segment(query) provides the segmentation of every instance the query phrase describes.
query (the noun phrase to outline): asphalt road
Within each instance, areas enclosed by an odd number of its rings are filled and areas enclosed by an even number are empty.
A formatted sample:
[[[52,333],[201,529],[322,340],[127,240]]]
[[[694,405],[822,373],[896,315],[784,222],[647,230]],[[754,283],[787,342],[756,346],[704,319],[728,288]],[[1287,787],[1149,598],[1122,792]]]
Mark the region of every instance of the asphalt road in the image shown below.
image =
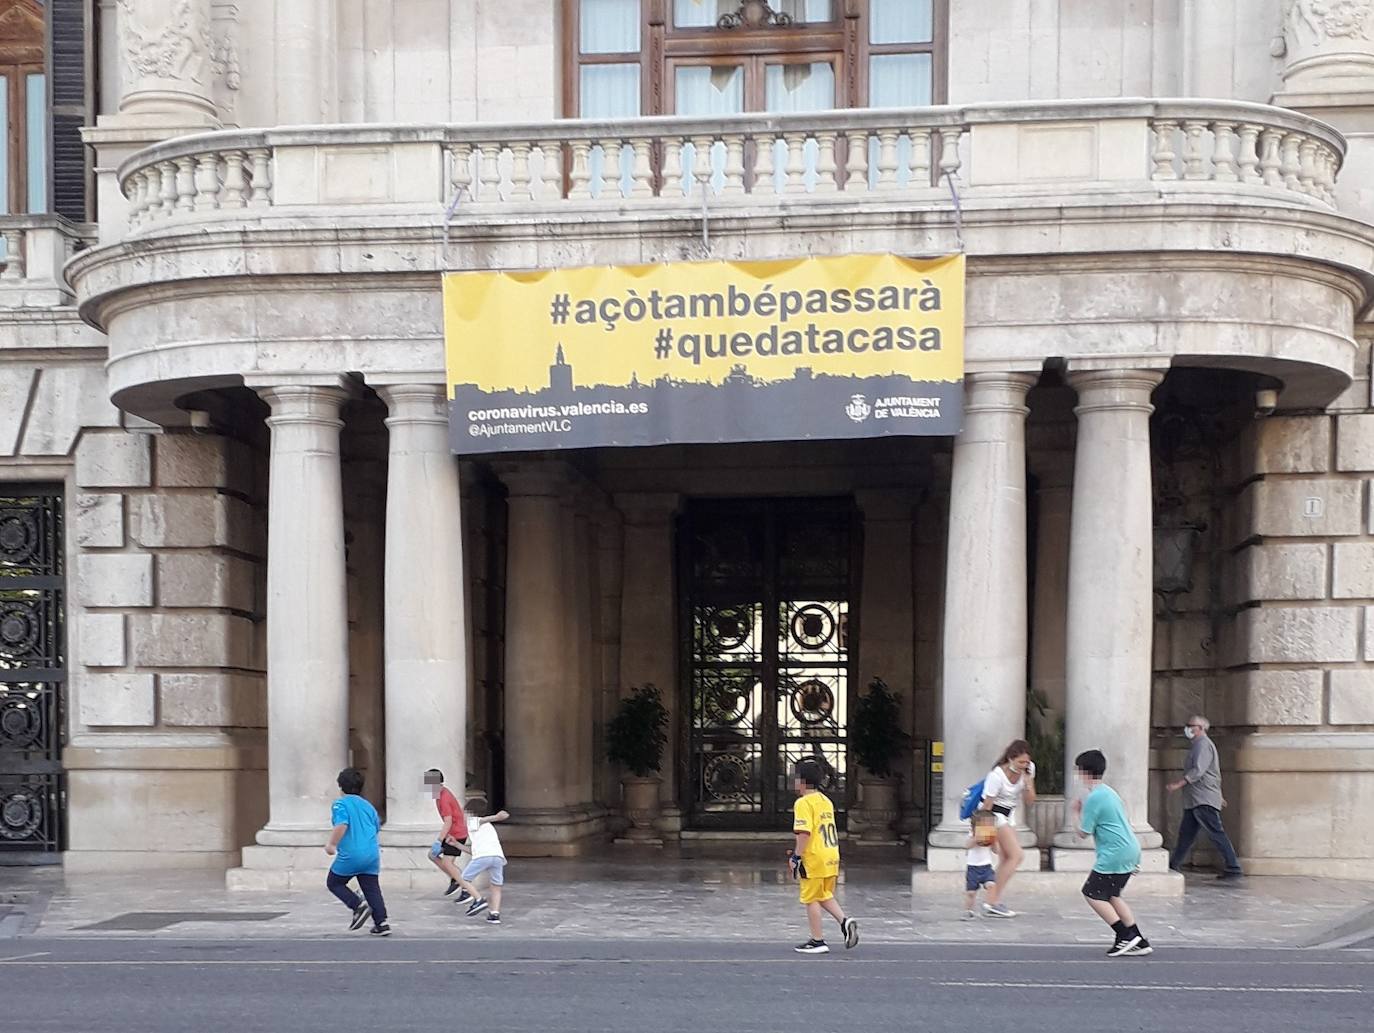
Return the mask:
[[[786,945],[614,940],[594,945],[507,939],[498,932],[481,943],[353,936],[319,940],[218,941],[120,938],[15,939],[0,945],[0,1032],[185,1033],[189,1031],[278,1031],[443,1030],[626,1033],[961,1031],[1088,1033],[1201,1029],[1253,1033],[1369,1029],[1374,1008],[1374,953],[1174,948],[1146,958],[1107,960],[1099,947],[863,946],[822,957],[796,957]]]

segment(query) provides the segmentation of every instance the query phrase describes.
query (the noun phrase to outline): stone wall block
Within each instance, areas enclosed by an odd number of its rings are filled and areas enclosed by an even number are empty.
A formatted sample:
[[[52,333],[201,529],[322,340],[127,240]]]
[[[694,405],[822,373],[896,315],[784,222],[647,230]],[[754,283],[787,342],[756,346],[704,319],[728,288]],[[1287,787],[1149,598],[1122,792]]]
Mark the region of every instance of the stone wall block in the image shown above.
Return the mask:
[[[1374,668],[1358,669],[1334,669],[1329,672],[1329,722],[1334,725],[1374,725]]]
[[[140,545],[159,548],[200,548],[225,547],[256,555],[264,551],[253,508],[239,498],[206,491],[199,493],[148,495],[140,497],[133,512],[131,534]]]
[[[1279,473],[1320,473],[1329,470],[1331,433],[1331,419],[1325,416],[1271,417],[1254,421],[1247,427],[1242,444],[1243,463],[1241,473],[1244,479],[1258,474]]]
[[[1336,543],[1333,547],[1332,595],[1336,598],[1374,598],[1374,543]]]
[[[1241,712],[1233,717],[1235,723],[1264,726],[1322,725],[1323,671],[1315,670],[1254,670],[1240,673],[1238,691],[1233,690],[1232,696],[1239,704]]]
[[[81,615],[79,626],[80,632],[79,646],[81,662],[88,667],[122,667],[126,665],[125,616],[121,614],[90,613]]]
[[[1337,441],[1336,468],[1341,471],[1374,472],[1374,414],[1364,413],[1337,417]]]
[[[76,598],[82,605],[94,607],[144,607],[153,605],[153,556],[144,554],[108,553],[93,553],[79,556],[77,560]]]
[[[162,721],[165,725],[188,727],[242,727],[261,728],[266,726],[266,681],[260,676],[217,672],[213,673],[182,673],[160,675],[159,682]]]
[[[150,435],[122,432],[110,433],[85,433],[77,445],[75,469],[77,486],[83,488],[147,487],[151,485],[152,469]]]
[[[235,557],[205,553],[174,552],[159,555],[157,559],[157,597],[159,606],[177,608],[219,607],[250,612],[254,610],[255,596],[254,569],[251,562]]]
[[[124,498],[121,494],[103,493],[99,494],[77,494],[72,501],[75,518],[75,543],[82,548],[122,548],[125,544],[125,532]]]
[[[251,666],[253,650],[251,621],[223,614],[138,614],[132,620],[133,662],[141,666],[184,668],[211,667],[231,667],[246,668]]]
[[[186,434],[165,434],[157,438],[154,447],[156,484],[160,487],[175,488],[209,488],[224,489],[244,494],[249,493],[252,471],[251,454],[246,446],[232,439],[210,435]]]
[[[1240,635],[1238,644],[1243,655],[1238,662],[1251,663],[1310,663],[1350,662],[1359,658],[1360,607],[1314,607],[1306,608],[1266,606],[1240,612],[1237,619]]]
[[[155,705],[155,675],[141,673],[90,674],[82,679],[78,710],[81,721],[89,726],[113,726],[146,727],[156,724]]]
[[[1262,536],[1291,537],[1359,535],[1363,528],[1363,483],[1355,480],[1332,480],[1314,478],[1268,479],[1248,485],[1242,496],[1249,496],[1253,505],[1251,533]]]
[[[1235,559],[1237,574],[1235,592],[1227,601],[1232,604],[1269,600],[1318,600],[1327,598],[1327,546],[1319,543],[1281,544],[1267,542],[1244,549]]]

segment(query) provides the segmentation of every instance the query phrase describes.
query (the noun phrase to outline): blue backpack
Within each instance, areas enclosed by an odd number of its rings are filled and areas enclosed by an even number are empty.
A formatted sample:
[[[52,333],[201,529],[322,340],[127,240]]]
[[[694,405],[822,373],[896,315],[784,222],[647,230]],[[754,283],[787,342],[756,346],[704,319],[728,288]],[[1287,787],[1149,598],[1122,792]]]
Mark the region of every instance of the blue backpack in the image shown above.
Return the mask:
[[[959,811],[960,820],[969,820],[979,808],[983,799],[985,780],[980,780],[967,788],[962,798]]]

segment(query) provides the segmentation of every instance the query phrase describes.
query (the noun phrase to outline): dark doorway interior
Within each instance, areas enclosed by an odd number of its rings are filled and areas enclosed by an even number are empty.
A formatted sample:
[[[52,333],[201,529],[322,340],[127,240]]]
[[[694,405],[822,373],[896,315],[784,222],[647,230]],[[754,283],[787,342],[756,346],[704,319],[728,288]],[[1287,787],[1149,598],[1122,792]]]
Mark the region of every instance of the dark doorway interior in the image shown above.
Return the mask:
[[[803,758],[820,759],[829,779],[825,788],[836,804],[838,822],[843,824],[849,790],[846,726],[851,704],[857,645],[857,536],[854,503],[849,499],[785,499],[697,500],[689,504],[679,532],[680,642],[687,736],[683,803],[689,826],[697,829],[772,830],[791,828],[791,769]]]

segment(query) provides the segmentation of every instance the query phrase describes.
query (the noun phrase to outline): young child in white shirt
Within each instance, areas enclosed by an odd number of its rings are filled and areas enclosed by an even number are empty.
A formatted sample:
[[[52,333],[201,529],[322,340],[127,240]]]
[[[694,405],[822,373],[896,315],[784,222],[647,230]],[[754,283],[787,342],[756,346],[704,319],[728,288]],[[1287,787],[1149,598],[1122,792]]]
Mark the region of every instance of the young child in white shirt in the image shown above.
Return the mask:
[[[994,857],[996,846],[995,819],[990,811],[978,811],[970,820],[972,834],[966,843],[965,920],[977,918],[975,907],[978,890],[995,888],[996,880]]]
[[[485,817],[486,803],[483,799],[471,799],[465,806],[468,830],[468,841],[459,847],[472,856],[463,872],[463,879],[471,885],[480,874],[487,873],[489,882],[488,897],[475,899],[466,911],[470,917],[488,909],[486,923],[499,926],[506,859],[494,824],[508,819],[510,815],[504,810]]]

